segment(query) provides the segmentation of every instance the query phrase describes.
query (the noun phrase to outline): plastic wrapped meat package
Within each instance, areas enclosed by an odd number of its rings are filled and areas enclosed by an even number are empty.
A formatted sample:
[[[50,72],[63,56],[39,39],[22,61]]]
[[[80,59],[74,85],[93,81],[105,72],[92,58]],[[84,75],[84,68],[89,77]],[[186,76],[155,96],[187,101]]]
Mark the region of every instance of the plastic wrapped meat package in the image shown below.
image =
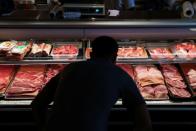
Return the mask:
[[[136,46],[129,46],[127,47],[120,47],[118,50],[118,54],[117,58],[148,58],[148,56],[146,50],[145,51],[144,47]]]
[[[4,41],[0,43],[0,56],[6,56],[9,51],[15,46],[17,42],[15,41]]]
[[[148,48],[148,51],[152,59],[174,59],[175,57],[170,49],[166,47],[152,47]]]
[[[196,44],[194,43],[186,42],[182,42],[184,43],[178,43],[172,47],[172,49],[176,56],[180,57],[178,58],[188,59],[192,59],[196,58]]]
[[[8,52],[6,57],[9,59],[14,60],[22,60],[27,53],[31,50],[32,43],[27,41],[17,41],[16,45]]]
[[[72,42],[68,43],[64,43],[64,45],[61,41],[61,43],[56,43],[58,44],[53,45],[53,49],[52,50],[51,55],[53,58],[54,59],[76,59],[79,53],[79,49],[80,43],[70,43]]]
[[[50,54],[52,48],[52,44],[47,44],[49,43],[40,42],[42,43],[33,43],[32,48],[29,54],[30,57],[48,57]]]

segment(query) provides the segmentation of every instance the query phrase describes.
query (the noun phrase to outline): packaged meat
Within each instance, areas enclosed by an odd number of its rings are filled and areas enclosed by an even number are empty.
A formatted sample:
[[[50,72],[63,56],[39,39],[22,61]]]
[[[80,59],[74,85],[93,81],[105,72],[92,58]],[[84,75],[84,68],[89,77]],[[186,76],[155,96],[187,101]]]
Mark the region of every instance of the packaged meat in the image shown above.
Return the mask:
[[[17,42],[15,47],[11,49],[10,53],[15,54],[23,54],[30,50],[31,46],[31,44],[29,42],[25,41],[19,41]]]
[[[156,84],[164,84],[164,79],[160,71],[153,65],[147,65],[149,66],[143,65],[137,65],[137,67],[136,65],[134,69],[136,76],[136,78],[138,82],[141,86],[144,86]]]
[[[194,43],[186,42],[182,42],[184,43],[179,43],[177,44],[172,48],[174,53],[175,53],[175,56],[176,54],[179,58],[190,59],[196,58],[196,44]]]
[[[23,41],[18,41],[14,47],[9,51],[6,57],[9,59],[18,60],[22,60],[27,53],[28,52],[30,51],[32,44],[31,42]]]
[[[2,56],[6,56],[7,53],[16,45],[16,41],[5,41],[1,43],[0,44],[0,55]]]
[[[44,43],[38,44],[34,43],[32,46],[31,52],[29,54],[30,57],[46,57],[50,55],[50,52],[52,48],[52,46],[53,45]]]
[[[29,56],[34,57],[34,56],[37,57],[41,57],[42,56],[42,52],[45,45],[45,43],[38,44],[34,43],[33,43],[31,51],[29,54]]]
[[[168,91],[165,85],[158,84],[156,85],[151,85],[145,86],[141,87],[143,86],[138,86],[139,89],[141,94],[144,98],[146,100],[167,100],[168,98]]]
[[[180,100],[184,99],[185,100],[190,100],[186,98],[191,98],[192,96],[192,94],[189,88],[185,82],[178,69],[175,65],[166,64],[162,64],[164,65],[161,65],[161,69],[166,83],[166,85],[168,88],[170,97],[172,98],[170,99],[176,100],[180,99]]]
[[[52,48],[52,45],[50,44],[45,44],[45,45],[42,52],[42,56],[45,57],[49,56]]]
[[[174,59],[175,58],[170,49],[165,47],[150,47],[152,48],[148,48],[148,52],[150,53],[151,57],[151,58],[156,59]]]
[[[149,100],[164,100],[168,99],[168,91],[165,85],[164,80],[164,79],[161,73],[157,67],[153,65],[138,65],[134,67],[135,77],[136,82],[139,89],[141,93],[144,98],[144,99]]]
[[[42,87],[44,82],[44,78],[45,66],[43,65],[32,65],[30,66],[21,66],[16,74],[14,79],[12,83],[8,89],[7,89],[6,93],[6,97],[7,99],[12,98],[19,98],[19,97],[23,98],[28,96],[30,98],[34,97],[39,91]]]
[[[64,59],[69,58],[67,59],[72,58],[77,58],[77,57],[79,53],[79,48],[80,44],[74,43],[73,44],[69,43],[61,44],[63,43],[54,45],[53,50],[52,48],[51,56],[55,59]]]
[[[144,47],[141,47],[137,46],[139,47],[135,46],[131,46],[127,47],[120,47],[118,50],[118,54],[117,58],[148,58],[148,56],[146,50],[145,51]]]
[[[181,69],[187,81],[187,82],[189,85],[194,91],[195,93],[196,91],[196,64],[191,64],[185,63],[187,64],[180,64]]]

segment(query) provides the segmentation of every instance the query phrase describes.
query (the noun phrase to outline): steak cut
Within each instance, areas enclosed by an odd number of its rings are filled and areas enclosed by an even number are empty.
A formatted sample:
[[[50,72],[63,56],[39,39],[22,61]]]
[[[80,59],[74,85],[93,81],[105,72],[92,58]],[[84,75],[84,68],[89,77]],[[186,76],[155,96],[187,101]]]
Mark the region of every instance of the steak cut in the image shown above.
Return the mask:
[[[180,97],[187,98],[191,97],[191,94],[185,89],[183,89],[175,88],[172,87],[168,89],[172,92],[172,94],[175,96]]]
[[[15,67],[11,65],[0,65],[0,93],[4,93],[12,77],[13,72],[14,74]]]
[[[178,70],[174,65],[164,64],[166,65],[161,65],[162,70],[164,78],[165,78],[166,85],[168,86],[170,91],[174,97],[178,97],[183,98],[191,97],[191,95],[189,91],[187,90],[187,86],[184,81],[182,77],[178,71]],[[172,77],[173,76],[175,77]]]
[[[145,99],[157,99],[155,100],[162,99],[167,99],[168,97],[168,91],[165,85],[163,76],[162,75],[160,71],[156,66],[152,65],[136,65],[134,69],[136,75],[136,79],[137,85],[138,86],[140,91],[142,95]]]
[[[15,77],[12,83],[10,88],[8,88],[7,92],[8,96],[12,96],[12,97],[16,96],[25,95],[26,93],[30,93],[35,94],[32,92],[36,92],[42,88],[43,84],[44,76],[45,66],[43,65],[33,65],[29,66],[21,66],[18,72],[17,72]]]

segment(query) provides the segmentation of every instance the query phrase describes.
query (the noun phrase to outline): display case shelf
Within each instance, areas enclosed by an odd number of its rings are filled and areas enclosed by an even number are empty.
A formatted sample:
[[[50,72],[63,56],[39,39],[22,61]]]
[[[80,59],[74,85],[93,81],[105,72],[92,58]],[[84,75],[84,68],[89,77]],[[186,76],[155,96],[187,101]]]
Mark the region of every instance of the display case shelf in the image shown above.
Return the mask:
[[[35,64],[68,64],[72,62],[86,61],[85,60],[87,59],[72,59],[68,60],[64,59],[41,59],[35,60],[36,59],[32,60],[23,60],[19,61],[11,60],[0,60],[0,65],[18,65]],[[196,63],[196,59],[189,60],[183,59],[176,59],[172,60],[164,59],[156,60],[149,58],[147,58],[142,59],[119,59],[118,58],[117,63],[136,64],[164,64],[181,63]]]
[[[35,64],[67,64],[73,62],[83,61],[86,59],[77,59],[69,60],[59,59],[57,60],[27,60],[15,61],[11,60],[13,61],[5,60],[0,60],[0,65],[7,65],[5,64],[10,65],[20,65]]]
[[[196,59],[189,60],[183,59],[175,59],[171,60],[165,59],[154,60],[154,59],[149,58],[147,59],[118,59],[117,62],[119,63],[123,63],[138,64],[165,64],[180,63],[196,63]]]

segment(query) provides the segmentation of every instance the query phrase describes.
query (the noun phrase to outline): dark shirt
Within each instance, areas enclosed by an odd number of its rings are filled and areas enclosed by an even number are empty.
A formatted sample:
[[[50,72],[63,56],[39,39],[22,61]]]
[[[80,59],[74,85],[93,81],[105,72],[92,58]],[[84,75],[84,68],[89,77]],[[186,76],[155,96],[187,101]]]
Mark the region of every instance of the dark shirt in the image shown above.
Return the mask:
[[[136,86],[134,82],[128,74],[114,64],[108,61],[98,60],[90,60],[86,62],[79,62],[70,64],[64,69],[62,73],[53,78],[44,88],[32,103],[41,109],[42,109],[43,113],[44,114],[40,113],[40,120],[44,120],[46,110],[47,106],[50,102],[54,100],[53,108],[46,123],[46,131],[62,130],[69,131],[107,131],[107,125],[108,117],[110,113],[111,109],[121,95],[124,102],[127,107],[130,108],[139,104],[143,104],[145,103]]]

